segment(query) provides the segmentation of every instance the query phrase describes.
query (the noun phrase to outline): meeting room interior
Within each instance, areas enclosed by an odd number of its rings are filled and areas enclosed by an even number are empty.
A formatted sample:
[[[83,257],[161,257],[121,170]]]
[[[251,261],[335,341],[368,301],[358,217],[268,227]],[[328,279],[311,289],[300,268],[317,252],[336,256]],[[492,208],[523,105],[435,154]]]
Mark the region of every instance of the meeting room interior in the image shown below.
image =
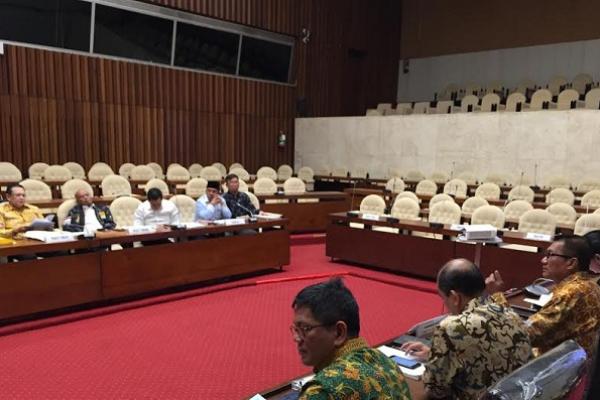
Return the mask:
[[[437,0],[0,0],[0,399],[319,399],[600,400],[600,285],[600,2],[592,0],[459,1]]]

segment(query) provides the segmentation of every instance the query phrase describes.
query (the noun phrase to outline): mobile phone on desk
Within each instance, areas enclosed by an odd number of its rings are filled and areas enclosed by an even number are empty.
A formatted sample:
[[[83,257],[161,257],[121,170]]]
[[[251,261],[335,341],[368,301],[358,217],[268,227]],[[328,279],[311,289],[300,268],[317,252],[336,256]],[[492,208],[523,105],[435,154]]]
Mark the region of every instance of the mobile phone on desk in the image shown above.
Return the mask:
[[[415,360],[402,357],[398,356],[392,356],[391,359],[396,362],[396,364],[402,367],[410,369],[414,369],[420,366],[422,364],[421,363]]]

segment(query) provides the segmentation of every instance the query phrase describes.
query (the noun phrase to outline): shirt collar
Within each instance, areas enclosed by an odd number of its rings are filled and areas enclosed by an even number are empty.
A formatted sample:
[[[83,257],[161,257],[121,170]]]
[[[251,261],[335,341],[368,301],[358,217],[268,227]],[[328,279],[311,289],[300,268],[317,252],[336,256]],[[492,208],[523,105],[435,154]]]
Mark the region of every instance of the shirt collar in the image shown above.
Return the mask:
[[[29,204],[25,203],[22,209],[18,209],[14,207],[7,201],[6,204],[7,204],[9,209],[8,211],[12,211],[19,212],[26,209],[30,209],[31,208]]]
[[[486,304],[487,300],[485,296],[480,296],[472,299],[469,302],[463,311],[463,313],[466,312],[472,312],[477,308],[481,306]]]
[[[364,338],[358,337],[359,338],[350,339],[345,342],[341,347],[336,350],[333,356],[330,361],[329,361],[324,365],[320,366],[316,366],[314,370],[317,372],[323,369],[329,365],[336,360],[362,348],[368,347],[368,344]]]
[[[557,284],[554,288],[554,290],[556,290],[574,282],[580,280],[585,279],[587,273],[580,271],[570,275]]]

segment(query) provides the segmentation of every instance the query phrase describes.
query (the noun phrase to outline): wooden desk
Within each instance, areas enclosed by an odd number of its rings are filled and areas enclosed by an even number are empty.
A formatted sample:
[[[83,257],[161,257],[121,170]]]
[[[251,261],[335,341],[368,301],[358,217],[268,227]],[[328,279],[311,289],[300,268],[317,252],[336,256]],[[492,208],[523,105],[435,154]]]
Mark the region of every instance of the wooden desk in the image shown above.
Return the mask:
[[[21,240],[12,245],[0,246],[0,256],[7,256],[76,249],[88,249],[105,247],[117,243],[174,238],[175,243],[126,249],[118,251],[97,251],[0,265],[0,320],[12,319],[37,313],[92,303],[102,304],[107,301],[135,295],[143,295],[163,289],[246,273],[281,267],[289,263],[289,234],[285,227],[288,221],[282,219],[235,226],[211,226],[195,229],[138,235],[130,235],[124,232],[99,232],[95,239],[53,244],[45,244],[30,240]],[[242,229],[259,229],[263,231],[254,235],[213,237],[200,240],[189,240],[202,235],[234,232]]]
[[[289,219],[289,230],[294,233],[303,232],[324,232],[329,222],[329,214],[349,210],[348,195],[342,192],[307,192],[307,193],[295,195],[265,195],[257,196],[260,202],[260,208],[262,211],[282,214],[285,218]],[[287,201],[284,203],[268,203],[267,200],[282,200]],[[308,199],[317,199],[319,202],[302,202],[299,200],[306,200]]]
[[[316,175],[313,177],[314,181],[314,187],[315,191],[342,191],[348,188],[356,187],[363,188],[376,188],[380,186],[385,186],[387,180],[381,179],[362,177],[336,176],[324,175]]]

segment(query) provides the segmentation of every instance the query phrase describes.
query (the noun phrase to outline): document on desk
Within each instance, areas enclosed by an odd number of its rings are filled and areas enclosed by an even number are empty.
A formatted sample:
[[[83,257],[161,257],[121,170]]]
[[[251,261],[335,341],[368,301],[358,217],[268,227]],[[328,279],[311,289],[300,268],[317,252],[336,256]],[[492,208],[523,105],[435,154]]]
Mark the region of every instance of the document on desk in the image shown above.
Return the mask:
[[[29,229],[33,231],[52,231],[54,228],[54,223],[50,220],[46,218],[46,219],[34,219],[30,225]]]
[[[282,214],[273,213],[267,212],[262,212],[261,210],[260,214],[256,215],[257,218],[262,219],[272,219],[270,220],[278,219],[282,218]]]
[[[81,233],[75,234],[71,232],[55,231],[27,231],[22,235],[26,238],[41,241],[47,243],[54,243],[74,241],[76,237]]]
[[[216,225],[227,226],[242,225],[246,224],[246,220],[243,218],[236,218],[232,219],[224,219],[212,221]]]
[[[524,301],[535,305],[540,307],[544,307],[552,298],[552,293],[548,293],[550,294],[542,294],[539,299],[525,298]]]
[[[398,349],[383,345],[383,346],[378,347],[378,350],[382,352],[386,357],[398,356],[403,358],[412,359],[414,358],[403,351]],[[425,371],[425,367],[422,362],[417,368],[411,369],[399,366],[404,376],[414,379],[419,380]]]

